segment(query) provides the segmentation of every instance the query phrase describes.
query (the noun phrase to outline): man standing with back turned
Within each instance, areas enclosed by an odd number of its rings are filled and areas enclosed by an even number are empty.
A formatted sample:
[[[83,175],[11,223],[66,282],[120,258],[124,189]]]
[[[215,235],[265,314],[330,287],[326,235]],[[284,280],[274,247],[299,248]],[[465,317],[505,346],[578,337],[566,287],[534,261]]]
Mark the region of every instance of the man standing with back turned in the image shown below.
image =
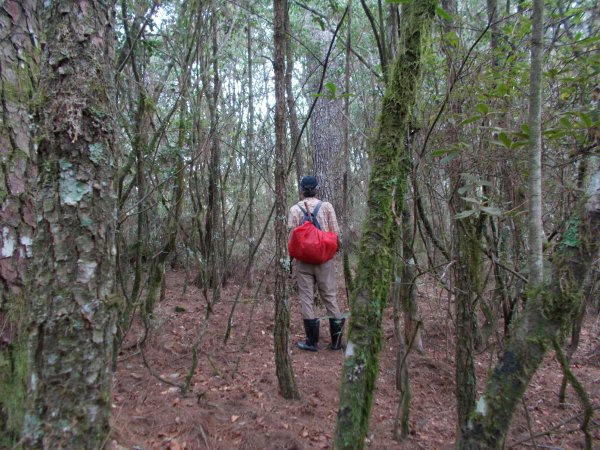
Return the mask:
[[[295,268],[302,314],[306,336],[306,340],[296,344],[301,349],[316,352],[319,339],[319,318],[315,316],[314,305],[314,288],[316,284],[329,316],[331,343],[328,348],[334,350],[342,349],[342,334],[345,321],[340,312],[336,297],[336,283],[334,258],[322,264],[310,264],[295,260]],[[316,217],[322,231],[334,232],[339,236],[339,228],[333,206],[329,202],[321,201],[316,197],[318,182],[315,176],[304,176],[301,181],[301,190],[303,199],[291,207],[288,216],[288,228],[291,230],[301,225],[304,221],[306,206],[308,209],[309,219],[316,210]]]

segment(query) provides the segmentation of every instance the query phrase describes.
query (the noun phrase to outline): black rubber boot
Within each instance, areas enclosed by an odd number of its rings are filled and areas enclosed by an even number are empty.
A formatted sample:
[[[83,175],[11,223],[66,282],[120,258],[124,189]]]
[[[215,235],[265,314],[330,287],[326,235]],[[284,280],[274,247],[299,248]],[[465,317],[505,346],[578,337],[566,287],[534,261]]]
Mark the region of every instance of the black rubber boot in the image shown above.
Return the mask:
[[[304,319],[304,325],[306,336],[306,340],[297,343],[297,347],[303,350],[315,352],[318,351],[317,345],[319,340],[319,318],[313,319]]]
[[[343,330],[345,319],[343,318],[338,319],[330,318],[329,321],[330,330],[331,338],[331,344],[327,347],[332,350],[344,350],[345,346],[342,339],[343,334]]]

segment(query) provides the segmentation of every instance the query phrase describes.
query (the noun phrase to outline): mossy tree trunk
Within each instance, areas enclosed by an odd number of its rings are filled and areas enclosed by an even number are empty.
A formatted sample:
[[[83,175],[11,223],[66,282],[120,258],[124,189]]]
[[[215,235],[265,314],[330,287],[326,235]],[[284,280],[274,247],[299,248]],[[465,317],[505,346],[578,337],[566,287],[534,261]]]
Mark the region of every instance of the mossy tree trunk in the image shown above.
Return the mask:
[[[575,222],[580,225],[574,230],[576,238],[564,238],[552,259],[552,270],[545,289],[529,299],[522,317],[518,322],[495,369],[488,380],[484,394],[479,400],[476,411],[472,414],[468,430],[457,443],[457,448],[464,449],[502,448],[515,410],[531,379],[556,335],[569,327],[580,308],[584,289],[593,273],[594,262],[600,257],[600,242],[597,237],[600,233],[600,162],[596,157],[590,183],[590,197],[581,218]]]
[[[35,177],[35,168],[33,162],[34,142],[32,134],[33,96],[36,87],[39,62],[37,47],[39,36],[38,29],[37,2],[33,0],[5,1],[0,9],[0,228],[0,432],[0,447],[11,447],[17,441],[21,431],[26,378],[26,323],[25,288],[27,284],[27,269],[31,260],[35,218],[33,188]]]
[[[286,0],[274,0],[274,42],[275,46],[274,63],[275,87],[275,136],[276,140],[275,151],[275,232],[276,245],[275,256],[275,316],[274,339],[276,370],[280,392],[285,399],[298,399],[299,395],[291,363],[289,347],[290,309],[290,300],[287,280],[290,262],[287,252],[287,218],[285,189],[286,171],[286,139],[285,83],[284,79],[285,61],[285,18]]]
[[[378,358],[382,343],[382,315],[388,296],[392,273],[393,231],[395,224],[392,206],[393,198],[403,199],[406,182],[410,169],[410,155],[406,146],[405,133],[411,117],[411,110],[416,100],[422,67],[422,50],[429,36],[436,3],[430,0],[419,2],[411,2],[403,7],[400,46],[384,96],[378,134],[370,154],[371,169],[367,205],[368,209],[360,242],[358,270],[351,297],[351,308],[350,329],[343,371],[337,425],[334,440],[334,448],[343,449],[363,448],[373,401],[373,392],[378,371]],[[403,205],[402,201],[396,200],[396,204]]]
[[[117,303],[114,293],[116,198],[113,188],[116,161],[113,119],[114,115],[114,2],[73,2],[69,0],[49,2],[45,22],[46,47],[44,52],[40,84],[44,100],[41,106],[40,135],[37,157],[40,162],[38,179],[37,228],[34,240],[34,277],[31,296],[30,348],[31,372],[24,430],[27,448],[101,448],[105,443],[110,427],[112,374],[111,369],[111,350],[116,327]]]
[[[530,248],[529,271],[529,297],[522,318],[517,322],[498,364],[488,380],[485,391],[472,415],[468,432],[457,443],[457,447],[463,449],[502,448],[516,407],[549,347],[558,334],[566,331],[580,312],[584,294],[594,270],[594,263],[600,256],[600,160],[593,155],[590,160],[588,199],[584,211],[572,220],[553,256],[549,276],[543,273],[542,247],[543,235],[541,224],[541,159],[540,88],[542,47],[543,1],[535,0],[532,23],[532,55],[530,109],[530,213],[529,244]]]

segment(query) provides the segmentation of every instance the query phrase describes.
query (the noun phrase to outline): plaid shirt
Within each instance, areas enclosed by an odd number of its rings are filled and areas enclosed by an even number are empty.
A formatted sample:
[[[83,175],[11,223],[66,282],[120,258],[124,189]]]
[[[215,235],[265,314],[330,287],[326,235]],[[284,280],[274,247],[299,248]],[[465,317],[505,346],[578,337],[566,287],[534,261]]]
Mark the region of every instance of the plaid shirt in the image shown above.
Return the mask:
[[[340,232],[334,208],[329,202],[323,201],[317,215],[317,219],[321,227],[321,231],[330,231],[334,232],[339,236]],[[300,225],[301,225],[304,215],[299,206],[306,210],[305,203],[308,205],[308,211],[312,213],[320,200],[315,197],[307,197],[291,207],[288,216],[288,229],[290,230]]]

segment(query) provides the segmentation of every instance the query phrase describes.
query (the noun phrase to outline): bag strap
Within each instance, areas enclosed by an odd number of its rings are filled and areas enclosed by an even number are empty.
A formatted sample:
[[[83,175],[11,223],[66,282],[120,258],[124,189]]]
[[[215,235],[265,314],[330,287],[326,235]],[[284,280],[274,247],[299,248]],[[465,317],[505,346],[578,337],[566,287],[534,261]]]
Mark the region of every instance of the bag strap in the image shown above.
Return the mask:
[[[301,224],[305,223],[305,222],[310,220],[309,214],[308,211],[298,204],[295,206],[298,206],[301,211],[302,212],[304,216],[302,220]]]
[[[315,220],[316,220],[318,213],[322,204],[322,201],[319,201],[316,206],[313,212],[313,216]]]
[[[318,213],[322,203],[323,202],[319,201],[318,202],[313,212],[311,214],[307,203],[305,200],[304,205],[305,205],[306,211],[304,211],[301,206],[300,209],[305,213],[305,217],[312,222],[315,227],[321,231],[321,227],[318,221],[317,216]]]

